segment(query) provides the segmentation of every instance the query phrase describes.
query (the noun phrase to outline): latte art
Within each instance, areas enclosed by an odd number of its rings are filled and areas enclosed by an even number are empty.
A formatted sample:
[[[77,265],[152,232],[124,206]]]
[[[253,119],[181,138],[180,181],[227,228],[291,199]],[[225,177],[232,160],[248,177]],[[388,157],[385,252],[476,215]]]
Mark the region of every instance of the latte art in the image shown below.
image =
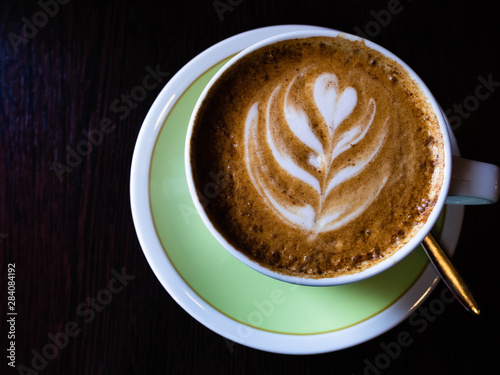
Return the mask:
[[[392,255],[408,242],[426,221],[435,203],[443,180],[442,139],[436,117],[419,88],[402,67],[392,60],[358,42],[340,38],[317,37],[283,41],[254,51],[231,65],[208,91],[196,114],[190,141],[190,162],[194,185],[208,219],[223,238],[238,251],[267,268],[283,274],[314,278],[332,277],[361,271]],[[207,198],[205,192],[208,187],[217,193]]]
[[[355,192],[345,191],[336,192],[336,187],[356,176],[369,166],[386,140],[387,132],[386,125],[377,131],[371,142],[362,149],[357,149],[348,161],[334,163],[339,156],[359,143],[371,129],[376,113],[376,103],[374,99],[370,99],[362,117],[347,126],[342,126],[344,121],[351,115],[357,104],[357,94],[355,88],[347,87],[340,93],[337,75],[333,73],[322,73],[316,76],[303,71],[296,75],[287,86],[279,85],[273,90],[267,102],[253,104],[248,112],[245,124],[245,157],[247,170],[255,187],[263,199],[267,200],[278,215],[291,224],[310,231],[314,234],[339,228],[362,213],[378,195],[388,179],[387,172],[378,176],[378,181],[371,182],[373,187]],[[288,175],[282,182],[285,186],[289,183],[302,183],[314,190],[314,194],[308,194],[305,204],[297,204],[286,194],[286,190],[278,190],[272,187],[277,184],[275,177],[266,166],[269,162],[263,156],[268,148],[274,160]],[[292,132],[294,137],[301,142],[300,147],[307,149],[309,166],[304,165],[304,161],[294,157],[295,149],[288,146],[282,134],[288,130]],[[306,110],[301,107],[308,97],[314,98],[314,108],[319,114],[315,132]],[[318,127],[322,127],[327,136],[324,140],[318,136]],[[294,86],[310,89],[311,93],[298,90],[293,90]]]

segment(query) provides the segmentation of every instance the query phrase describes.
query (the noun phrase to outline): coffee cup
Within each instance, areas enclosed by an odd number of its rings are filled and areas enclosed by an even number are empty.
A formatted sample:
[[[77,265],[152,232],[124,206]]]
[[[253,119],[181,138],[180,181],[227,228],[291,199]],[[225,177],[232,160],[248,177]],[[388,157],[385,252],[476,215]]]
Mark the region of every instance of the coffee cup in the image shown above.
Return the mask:
[[[497,202],[499,195],[499,168],[493,165],[452,156],[449,124],[438,103],[424,83],[410,67],[392,53],[370,41],[334,30],[312,30],[284,34],[261,41],[237,54],[211,79],[196,103],[188,128],[185,147],[185,164],[187,181],[194,204],[206,227],[222,246],[240,261],[262,274],[283,281],[302,285],[327,286],[351,283],[373,276],[395,265],[417,247],[434,226],[445,204],[487,204]]]

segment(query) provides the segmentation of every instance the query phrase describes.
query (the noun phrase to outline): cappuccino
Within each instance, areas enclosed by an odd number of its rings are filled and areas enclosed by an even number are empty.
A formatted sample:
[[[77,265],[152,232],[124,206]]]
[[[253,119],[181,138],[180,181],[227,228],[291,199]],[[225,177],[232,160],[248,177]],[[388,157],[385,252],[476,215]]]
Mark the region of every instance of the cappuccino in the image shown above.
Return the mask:
[[[191,169],[198,196],[203,198],[205,212],[217,231],[236,249],[268,269],[287,275],[314,278],[333,277],[361,271],[390,256],[408,242],[426,221],[436,201],[443,182],[443,141],[437,119],[424,94],[405,69],[393,60],[357,41],[336,37],[315,37],[283,41],[258,49],[243,57],[222,74],[209,90],[194,119],[190,148]],[[207,200],[203,192],[215,183],[217,193]]]

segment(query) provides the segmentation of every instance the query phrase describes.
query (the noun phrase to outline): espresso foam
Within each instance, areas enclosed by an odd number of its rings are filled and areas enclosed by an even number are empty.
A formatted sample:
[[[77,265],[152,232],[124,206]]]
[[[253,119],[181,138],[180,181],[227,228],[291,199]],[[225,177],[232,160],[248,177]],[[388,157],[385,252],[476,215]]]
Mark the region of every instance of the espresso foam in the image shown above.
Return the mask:
[[[205,208],[215,227],[234,247],[265,266],[286,274],[326,277],[358,271],[389,256],[407,242],[426,220],[435,202],[441,183],[442,143],[436,118],[418,87],[398,64],[360,43],[338,38],[310,38],[284,42],[255,51],[231,67],[210,90],[198,113],[191,143],[191,156],[195,184],[200,195],[209,184],[218,183],[217,195],[209,200]],[[224,177],[215,182],[211,176],[222,173]]]

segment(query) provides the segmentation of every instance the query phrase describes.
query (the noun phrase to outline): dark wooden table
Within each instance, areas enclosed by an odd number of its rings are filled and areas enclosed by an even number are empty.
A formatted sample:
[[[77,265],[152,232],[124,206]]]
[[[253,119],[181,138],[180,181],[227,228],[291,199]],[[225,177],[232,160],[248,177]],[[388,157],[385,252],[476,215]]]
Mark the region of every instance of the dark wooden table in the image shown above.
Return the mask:
[[[94,4],[78,0],[43,0],[37,1],[2,1],[0,7],[0,209],[1,323],[1,374],[282,374],[444,374],[487,373],[498,364],[498,267],[500,263],[498,248],[500,205],[467,207],[454,260],[476,296],[483,313],[478,318],[464,311],[456,301],[435,309],[444,285],[440,284],[417,311],[424,324],[417,329],[407,319],[384,334],[358,346],[322,355],[294,356],[267,353],[230,342],[196,321],[169,296],[147,263],[136,236],[129,201],[129,173],[136,138],[150,106],[165,84],[184,64],[211,45],[237,33],[265,26],[281,24],[308,24],[333,28],[365,36],[397,54],[422,77],[448,114],[463,156],[500,165],[499,139],[500,117],[500,71],[497,10],[484,2],[386,0],[382,1],[311,1],[294,4],[288,1],[212,0],[202,2],[164,1],[101,1]],[[403,331],[412,332],[412,344],[376,367],[366,367],[384,352],[383,345],[395,341]],[[158,84],[143,94],[130,95],[150,70],[159,67]],[[15,280],[15,324],[8,313],[9,280]],[[77,148],[80,142],[98,129],[105,130],[90,149]],[[8,365],[9,341],[14,341],[16,370]],[[106,288],[117,292],[97,295]],[[122,283],[108,285],[113,278]],[[58,341],[59,348],[47,344]]]

